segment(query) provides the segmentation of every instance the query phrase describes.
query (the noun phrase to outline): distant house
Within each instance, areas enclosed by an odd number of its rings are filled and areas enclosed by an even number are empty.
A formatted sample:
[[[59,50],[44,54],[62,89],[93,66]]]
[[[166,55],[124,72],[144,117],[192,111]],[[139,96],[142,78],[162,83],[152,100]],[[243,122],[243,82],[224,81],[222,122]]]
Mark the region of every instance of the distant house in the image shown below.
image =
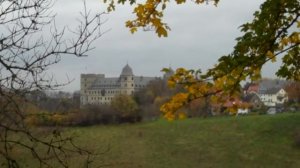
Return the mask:
[[[245,102],[248,102],[250,105],[250,109],[254,110],[261,109],[264,105],[264,104],[261,100],[258,94],[256,93],[252,93],[245,95],[242,100]]]
[[[263,105],[269,107],[277,107],[283,105],[288,99],[287,93],[284,89],[285,87],[289,82],[284,80],[274,79],[263,79],[256,83],[248,83],[244,89],[245,97],[247,97],[245,101],[248,102],[252,104],[254,108],[258,108],[262,106]]]
[[[282,88],[272,88],[267,90],[261,91],[259,92],[259,96],[261,101],[263,102],[265,106],[270,107],[274,107],[283,105],[284,103],[288,101],[288,99],[287,92]]]
[[[249,94],[258,93],[259,89],[259,84],[257,83],[248,83],[246,87],[245,85],[244,91],[244,94],[248,95]]]
[[[224,105],[224,107],[229,108],[236,106],[240,108],[237,109],[237,114],[236,112],[237,116],[239,114],[248,114],[249,112],[249,103],[247,103],[242,100],[238,99],[233,99],[235,100],[228,100]]]

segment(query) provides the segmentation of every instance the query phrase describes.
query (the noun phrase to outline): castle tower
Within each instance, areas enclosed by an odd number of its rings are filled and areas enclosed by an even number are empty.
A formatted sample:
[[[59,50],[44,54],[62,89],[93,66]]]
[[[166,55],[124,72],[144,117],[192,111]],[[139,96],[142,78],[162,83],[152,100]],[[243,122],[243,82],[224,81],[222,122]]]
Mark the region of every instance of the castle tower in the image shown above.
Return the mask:
[[[126,65],[122,70],[122,72],[120,76],[121,92],[121,94],[125,94],[130,95],[133,93],[134,89],[134,76],[132,70],[132,69],[127,63]]]
[[[80,86],[80,93],[81,105],[85,105],[88,104],[89,89],[95,80],[99,78],[105,78],[104,74],[81,74],[80,81],[81,79]]]

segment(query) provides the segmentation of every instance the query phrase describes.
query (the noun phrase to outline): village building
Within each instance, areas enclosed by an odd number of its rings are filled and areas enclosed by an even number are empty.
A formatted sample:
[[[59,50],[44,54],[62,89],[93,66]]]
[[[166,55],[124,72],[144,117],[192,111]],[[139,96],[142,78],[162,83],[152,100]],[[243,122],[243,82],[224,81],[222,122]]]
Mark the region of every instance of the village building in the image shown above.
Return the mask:
[[[251,110],[256,110],[260,109],[264,107],[264,103],[263,103],[258,95],[259,94],[253,93],[248,93],[250,94],[245,94],[247,95],[243,96],[242,100],[245,102],[248,102],[250,105]]]
[[[262,90],[259,94],[261,100],[264,104],[265,106],[270,107],[274,107],[283,105],[288,99],[286,91],[282,88],[273,88],[263,91]]]
[[[250,84],[246,87],[244,92],[247,96],[251,95],[256,94],[260,101],[257,101],[255,97],[254,101],[250,103],[253,103],[253,106],[260,106],[261,101],[265,107],[277,107],[281,106],[286,102],[288,101],[288,97],[287,93],[284,89],[288,83],[288,81],[281,80],[275,79],[263,79],[258,82],[259,83],[254,83]]]

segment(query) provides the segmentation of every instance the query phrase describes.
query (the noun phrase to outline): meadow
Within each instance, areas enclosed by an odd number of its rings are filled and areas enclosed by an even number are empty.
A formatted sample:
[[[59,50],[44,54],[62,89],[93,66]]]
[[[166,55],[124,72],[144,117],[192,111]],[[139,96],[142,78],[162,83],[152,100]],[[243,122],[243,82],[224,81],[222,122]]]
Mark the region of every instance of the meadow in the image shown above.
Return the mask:
[[[203,119],[199,118],[189,119],[171,122],[160,120],[136,124],[128,124],[104,126],[103,125],[86,127],[73,127],[65,128],[67,134],[78,136],[77,141],[78,144],[99,154],[93,158],[92,167],[99,167],[128,168],[174,168],[225,167],[231,168],[234,167],[281,167],[296,168],[300,167],[300,144],[296,144],[296,135],[300,133],[300,113],[286,113],[288,114],[266,115],[240,116],[236,117],[216,117]],[[79,162],[83,159],[79,157],[73,157],[70,167],[82,167],[85,166]],[[30,160],[27,165],[31,165]]]

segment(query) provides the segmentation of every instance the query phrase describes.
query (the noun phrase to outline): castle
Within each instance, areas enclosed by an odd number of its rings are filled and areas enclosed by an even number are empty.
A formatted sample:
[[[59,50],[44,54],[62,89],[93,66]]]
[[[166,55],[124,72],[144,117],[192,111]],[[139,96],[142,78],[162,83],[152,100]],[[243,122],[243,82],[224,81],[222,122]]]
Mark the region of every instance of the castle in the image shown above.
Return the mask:
[[[114,97],[119,94],[124,94],[131,95],[135,92],[143,88],[152,80],[156,79],[158,77],[152,77],[134,76],[133,72],[131,67],[127,64],[123,69],[119,77],[106,78],[104,74],[81,74],[80,92],[81,96],[80,100],[81,106],[92,104],[100,105],[105,104],[109,104]]]

